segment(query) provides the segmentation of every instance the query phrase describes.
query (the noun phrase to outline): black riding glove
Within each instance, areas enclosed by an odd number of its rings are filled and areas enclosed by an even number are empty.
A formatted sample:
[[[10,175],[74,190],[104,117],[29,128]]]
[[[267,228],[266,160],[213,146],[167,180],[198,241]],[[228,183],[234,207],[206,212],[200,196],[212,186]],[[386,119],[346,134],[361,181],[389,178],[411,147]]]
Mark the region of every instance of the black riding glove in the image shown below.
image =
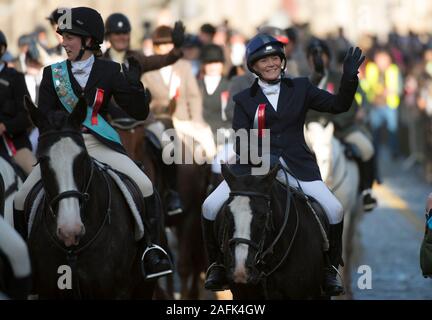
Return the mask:
[[[172,40],[175,47],[175,48],[179,48],[183,45],[185,37],[185,28],[182,22],[183,21],[176,21],[172,33]]]
[[[152,100],[152,96],[150,91],[147,87],[145,90],[145,101],[146,105],[148,105],[149,106]]]
[[[127,68],[124,63],[123,66],[123,70],[126,78],[131,85],[137,87],[141,87],[140,79],[142,74],[140,65],[138,61],[133,57],[129,57],[127,58],[128,66]]]
[[[352,46],[348,51],[344,59],[343,66],[343,77],[347,80],[353,80],[357,75],[359,71],[358,70],[361,65],[364,61],[366,56],[362,56],[362,51],[360,48],[356,47],[354,51]]]

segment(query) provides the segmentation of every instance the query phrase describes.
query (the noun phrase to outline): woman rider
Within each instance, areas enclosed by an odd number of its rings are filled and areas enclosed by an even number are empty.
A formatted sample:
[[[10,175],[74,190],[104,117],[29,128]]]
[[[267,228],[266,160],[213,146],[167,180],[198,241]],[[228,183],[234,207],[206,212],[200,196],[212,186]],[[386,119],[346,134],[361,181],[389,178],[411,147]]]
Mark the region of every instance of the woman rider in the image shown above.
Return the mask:
[[[69,26],[67,16],[64,24],[60,24],[57,32],[63,36],[62,45],[66,51],[68,58],[63,62],[45,67],[39,93],[39,108],[46,114],[65,109],[70,112],[73,108],[69,101],[76,101],[78,96],[84,97],[92,109],[91,124],[83,126],[83,137],[88,153],[94,158],[129,176],[136,182],[146,201],[147,214],[153,220],[158,213],[151,182],[138,166],[128,157],[115,130],[105,120],[108,103],[113,95],[117,103],[132,117],[143,119],[147,117],[149,109],[148,102],[144,88],[140,80],[140,72],[138,62],[132,58],[129,62],[129,69],[117,63],[100,59],[101,53],[100,46],[104,38],[104,25],[102,17],[96,10],[86,7],[76,7],[65,13],[71,15]],[[157,249],[148,251],[141,261],[144,272],[147,279],[156,277],[172,272],[170,262],[165,252],[158,246],[152,244],[156,230],[146,230],[145,237],[146,244]],[[24,208],[25,199],[29,192],[41,177],[39,165],[37,164],[14,199],[14,218],[16,227],[25,237]]]
[[[344,291],[343,286],[337,275],[337,268],[342,262],[343,209],[341,204],[322,181],[316,160],[306,145],[303,133],[305,118],[308,108],[323,112],[337,113],[346,112],[350,108],[358,84],[357,71],[364,59],[359,48],[349,51],[345,59],[339,93],[333,95],[312,85],[307,78],[288,79],[283,76],[286,60],[283,43],[266,34],[258,34],[248,43],[246,52],[247,66],[258,77],[251,87],[233,97],[235,103],[233,125],[233,130],[270,129],[270,162],[279,162],[292,173],[288,177],[288,184],[297,187],[297,178],[304,193],[316,199],[326,212],[330,225],[329,235],[330,247],[328,254],[331,265],[326,267],[323,287],[327,295],[341,295]],[[221,290],[227,286],[224,266],[219,263],[218,246],[213,233],[213,225],[218,211],[229,197],[230,189],[224,180],[205,201],[203,205],[203,228],[210,264],[205,285],[209,290]],[[286,182],[283,173],[279,171],[278,178]],[[236,154],[240,156],[241,147],[237,146]]]

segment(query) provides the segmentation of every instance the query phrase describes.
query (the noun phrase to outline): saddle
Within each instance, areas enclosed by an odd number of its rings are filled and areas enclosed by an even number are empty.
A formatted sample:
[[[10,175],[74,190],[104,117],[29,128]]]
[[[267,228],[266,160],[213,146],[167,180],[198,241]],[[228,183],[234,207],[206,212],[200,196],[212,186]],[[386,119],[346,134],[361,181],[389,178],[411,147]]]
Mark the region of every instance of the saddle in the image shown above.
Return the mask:
[[[118,119],[114,119],[111,121],[111,125],[115,128],[122,130],[126,130],[127,131],[132,130],[146,123],[144,120],[138,120],[131,118],[116,118]]]
[[[314,197],[307,195],[300,190],[294,187],[290,186],[289,185],[289,189],[290,193],[294,194],[294,196],[298,198],[305,203],[309,202],[312,208],[315,212],[320,221],[321,224],[326,232],[328,237],[329,227],[329,222],[326,214],[325,211],[321,205]],[[286,190],[287,186],[279,181],[280,180],[276,180],[279,186],[286,192]]]
[[[297,188],[292,186],[288,186],[290,193],[305,203],[309,203],[312,208],[310,211],[313,210],[319,219],[319,222],[326,232],[328,237],[329,227],[329,222],[325,211],[321,205],[316,199],[311,196],[307,195]],[[233,164],[229,166],[230,170],[236,175],[250,175],[252,167],[247,164]],[[286,185],[275,178],[274,182],[278,184],[276,185],[286,194],[287,189]],[[275,157],[271,157],[271,168],[274,168],[274,166],[278,166],[283,167],[279,164],[279,160]]]
[[[140,190],[135,182],[128,176],[96,160],[94,160],[96,168],[95,169],[100,171],[107,176],[109,180],[117,185],[121,191],[130,209],[135,221],[135,238],[137,241],[143,237],[144,233],[144,226],[146,222],[142,220],[140,212],[145,212],[145,203]],[[28,226],[28,234],[29,236],[36,219],[40,219],[42,210],[46,204],[45,195],[41,179],[34,186],[29,193],[25,201],[24,209]]]

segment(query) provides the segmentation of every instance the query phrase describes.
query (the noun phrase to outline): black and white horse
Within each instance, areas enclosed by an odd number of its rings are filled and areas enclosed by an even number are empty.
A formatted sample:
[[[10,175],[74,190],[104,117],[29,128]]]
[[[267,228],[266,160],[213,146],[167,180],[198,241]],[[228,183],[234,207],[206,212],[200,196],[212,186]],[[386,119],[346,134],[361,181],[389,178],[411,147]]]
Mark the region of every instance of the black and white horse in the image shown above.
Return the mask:
[[[28,241],[34,276],[34,291],[42,298],[96,298],[111,299],[152,298],[154,282],[144,282],[140,271],[141,243],[134,240],[134,220],[127,203],[119,188],[105,172],[95,165],[94,160],[88,155],[80,128],[87,114],[87,105],[81,98],[71,114],[60,111],[53,113],[47,118],[27,97],[25,102],[34,123],[39,129],[40,133],[38,149],[37,153],[45,195],[45,200],[41,210],[36,215]],[[65,270],[69,270],[71,274],[71,290],[59,287],[60,277],[67,274]]]
[[[299,299],[320,298],[324,263],[322,230],[326,228],[326,223],[322,223],[323,229],[317,222],[317,217],[310,209],[301,194],[286,188],[276,181],[275,177],[280,167],[276,166],[266,176],[255,176],[248,174],[234,175],[227,166],[223,165],[222,170],[223,175],[231,190],[230,197],[218,215],[216,222],[216,230],[224,259],[224,264],[227,269],[230,286],[234,299]]]
[[[343,255],[345,263],[343,276],[348,296],[350,293],[350,268],[352,248],[352,236],[355,232],[356,222],[362,212],[361,199],[361,195],[359,187],[360,181],[360,175],[358,166],[355,160],[348,158],[345,153],[345,147],[334,135],[334,126],[331,122],[324,126],[320,123],[316,122],[310,122],[305,128],[305,137],[310,149],[314,152],[323,180],[336,197],[341,203],[344,209]]]

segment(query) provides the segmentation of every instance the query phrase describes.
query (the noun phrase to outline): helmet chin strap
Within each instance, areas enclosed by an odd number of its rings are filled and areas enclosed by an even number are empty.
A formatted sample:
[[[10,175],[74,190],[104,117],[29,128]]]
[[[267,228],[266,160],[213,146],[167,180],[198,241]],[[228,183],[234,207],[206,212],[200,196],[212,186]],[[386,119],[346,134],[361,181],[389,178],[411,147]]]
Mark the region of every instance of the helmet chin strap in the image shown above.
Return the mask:
[[[82,42],[81,48],[78,55],[74,61],[79,61],[83,58],[82,57],[87,49],[91,49],[90,48],[86,46],[85,39],[84,37],[81,37],[81,44]]]
[[[273,80],[265,80],[258,72],[256,73],[260,80],[271,85],[277,84],[281,82],[281,80],[284,76],[284,70],[282,69],[280,74],[279,77]]]

